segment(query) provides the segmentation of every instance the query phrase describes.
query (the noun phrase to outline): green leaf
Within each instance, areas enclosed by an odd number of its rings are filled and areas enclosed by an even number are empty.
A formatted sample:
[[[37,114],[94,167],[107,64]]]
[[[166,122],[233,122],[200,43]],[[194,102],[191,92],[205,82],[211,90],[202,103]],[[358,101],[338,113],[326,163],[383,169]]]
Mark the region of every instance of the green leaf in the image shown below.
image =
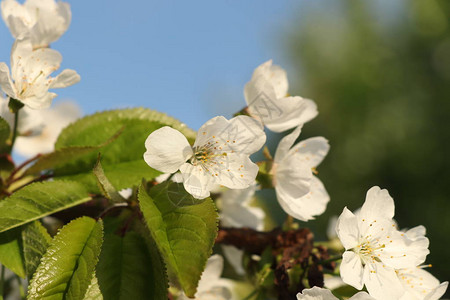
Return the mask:
[[[45,253],[50,244],[52,239],[46,230],[39,221],[35,221],[26,225],[22,231],[23,250],[25,261],[25,266],[27,277],[31,278],[38,266],[40,262],[41,258]]]
[[[91,282],[101,249],[103,238],[103,225],[101,221],[97,222],[89,217],[83,217],[74,220],[67,225],[63,227],[53,240],[47,251],[41,259],[41,263],[37,269],[30,284],[28,298],[30,300],[36,299],[43,300],[47,299],[58,300],[78,300],[83,299]]]
[[[212,201],[209,197],[202,204],[187,206],[178,206],[171,202],[167,194],[168,182],[154,186],[148,194],[142,184],[139,189],[138,196],[140,207],[149,230],[161,253],[166,263],[171,279],[178,282],[188,297],[192,297],[195,295],[199,279],[209,257],[217,234],[217,211]]]
[[[34,183],[26,186],[0,202],[0,232],[6,231],[24,224],[54,213],[80,204],[91,200],[84,186],[80,183],[67,181],[47,181],[49,182]]]
[[[119,137],[122,132],[124,128],[121,128],[112,136],[107,140],[95,146],[81,146],[65,147],[44,155],[39,158],[31,167],[26,170],[25,175],[30,175],[37,174],[44,170],[53,169],[68,164],[72,161],[83,157],[88,154],[93,152],[109,144]]]
[[[97,180],[97,183],[103,195],[114,203],[117,203],[124,202],[124,198],[120,195],[112,185],[109,180],[106,176],[102,167],[100,160],[100,156],[99,154],[97,162],[93,170],[93,172]]]
[[[22,240],[21,236],[22,228],[16,228],[6,232],[0,233],[0,262],[9,269],[22,278],[26,277],[25,267],[23,253]]]
[[[4,153],[8,151],[9,147],[10,146],[6,143],[10,135],[11,131],[10,127],[7,121],[1,117],[0,118],[0,153]]]
[[[149,249],[142,236],[135,232],[129,232],[123,237],[112,234],[105,236],[104,245],[97,268],[97,273],[100,289],[105,299],[112,300],[143,299],[167,299],[167,281],[164,266],[158,253],[155,244],[153,249]]]
[[[161,197],[167,198],[173,205],[178,207],[194,205],[200,204],[207,199],[197,199],[190,194],[186,191],[183,184],[174,182],[169,180],[169,181],[163,183],[156,189],[160,189]]]
[[[151,180],[161,173],[149,167],[142,158],[145,151],[145,140],[151,132],[164,126],[171,126],[185,134],[187,138],[193,140],[195,136],[194,132],[178,121],[164,114],[143,108],[134,108],[132,109],[116,110],[99,113],[80,119],[63,130],[58,139],[55,146],[56,150],[68,147],[79,147],[100,144],[120,129],[124,127],[123,133],[113,143],[101,148],[102,158],[102,164],[105,173],[113,186],[118,190],[140,184],[142,177]],[[76,180],[84,183],[92,191],[98,192],[98,187],[92,169],[97,159],[96,153],[91,153],[54,169],[55,175],[63,178]]]
[[[96,275],[95,273],[95,271],[89,286],[83,299],[84,300],[103,300],[103,296],[101,292],[98,284],[98,280]]]

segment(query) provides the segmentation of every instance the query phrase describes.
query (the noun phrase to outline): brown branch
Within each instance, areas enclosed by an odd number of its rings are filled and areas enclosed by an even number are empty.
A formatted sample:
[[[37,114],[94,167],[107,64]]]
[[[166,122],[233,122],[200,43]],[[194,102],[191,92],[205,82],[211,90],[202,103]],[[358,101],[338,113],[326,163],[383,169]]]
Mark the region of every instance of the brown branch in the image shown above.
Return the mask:
[[[254,254],[261,254],[267,247],[271,247],[274,251],[295,246],[309,253],[310,249],[312,249],[313,239],[313,235],[308,228],[303,228],[295,230],[283,231],[280,229],[275,229],[269,232],[261,232],[248,228],[221,228],[216,239],[216,243],[235,246],[236,248],[244,250],[249,253]]]

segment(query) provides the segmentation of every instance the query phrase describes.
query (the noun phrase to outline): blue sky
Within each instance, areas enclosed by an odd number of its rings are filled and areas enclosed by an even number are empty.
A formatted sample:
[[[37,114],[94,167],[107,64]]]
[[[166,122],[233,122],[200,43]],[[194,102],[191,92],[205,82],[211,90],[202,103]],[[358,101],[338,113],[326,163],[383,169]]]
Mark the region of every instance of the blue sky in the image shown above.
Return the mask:
[[[301,2],[284,0],[236,1],[95,1],[79,0],[70,2],[72,9],[72,23],[68,32],[51,47],[61,52],[64,58],[62,68],[72,68],[78,71],[82,78],[80,83],[72,87],[56,91],[59,95],[58,99],[70,98],[78,102],[86,114],[113,108],[142,106],[165,112],[181,120],[196,129],[208,119],[220,114],[228,116],[244,106],[242,91],[244,85],[249,79],[254,68],[270,58],[289,69],[284,50],[284,32],[290,30]],[[9,62],[10,48],[14,41],[3,23],[0,27],[0,61]]]

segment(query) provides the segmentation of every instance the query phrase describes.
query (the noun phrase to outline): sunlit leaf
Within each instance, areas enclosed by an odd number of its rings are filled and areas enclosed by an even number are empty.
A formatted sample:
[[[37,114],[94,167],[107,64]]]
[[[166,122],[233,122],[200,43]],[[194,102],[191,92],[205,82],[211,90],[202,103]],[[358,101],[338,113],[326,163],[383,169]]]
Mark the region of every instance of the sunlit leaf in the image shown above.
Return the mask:
[[[52,241],[47,251],[41,259],[41,263],[37,269],[30,284],[28,298],[30,300],[37,299],[42,300],[49,299],[56,300],[60,299],[69,300],[76,300],[83,299],[89,286],[90,286],[101,249],[103,238],[103,228],[102,221],[98,222],[88,217],[83,217],[74,220],[62,228]]]
[[[129,232],[123,237],[113,234],[106,235],[104,245],[97,268],[97,273],[100,289],[105,299],[112,300],[142,299],[157,300],[167,298],[167,281],[164,266],[158,253],[155,244],[153,249],[148,247],[142,236],[135,232]]]
[[[216,209],[211,199],[207,199],[200,204],[187,206],[178,206],[177,203],[169,199],[167,191],[168,184],[160,184],[153,187],[148,194],[146,190],[141,184],[138,195],[139,203],[149,230],[159,249],[166,263],[171,280],[179,283],[188,297],[193,297],[196,292],[197,287],[201,274],[212,251],[212,247],[217,234],[217,214]]]
[[[51,214],[80,204],[91,200],[84,186],[80,183],[67,181],[48,181],[50,182],[34,183],[26,186],[0,202],[0,232],[8,230],[30,222]]]

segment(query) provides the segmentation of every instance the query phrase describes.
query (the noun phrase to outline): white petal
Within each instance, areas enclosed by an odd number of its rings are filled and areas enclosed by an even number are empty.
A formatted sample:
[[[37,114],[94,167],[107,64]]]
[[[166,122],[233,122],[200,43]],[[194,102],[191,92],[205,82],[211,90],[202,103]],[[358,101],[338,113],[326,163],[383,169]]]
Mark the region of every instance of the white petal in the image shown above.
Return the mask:
[[[184,163],[180,168],[181,173],[183,177],[183,184],[185,189],[194,197],[198,199],[203,199],[209,196],[211,190],[216,184],[216,177],[207,172],[199,166],[194,166],[189,163]]]
[[[281,164],[275,167],[274,182],[275,180],[275,188],[280,192],[288,195],[292,198],[296,199],[306,195],[310,192],[312,173],[311,169],[307,166],[301,162],[300,158],[296,156],[289,156],[282,160]]]
[[[421,238],[425,237],[426,232],[426,228],[422,225],[420,225],[406,231],[405,234],[408,239],[413,240],[418,240],[416,239]]]
[[[238,249],[233,246],[226,245],[222,245],[222,247],[223,253],[226,258],[237,274],[242,276],[245,275],[245,271],[242,265],[243,254],[244,254],[243,250]]]
[[[338,219],[336,226],[336,232],[341,242],[346,249],[352,249],[358,245],[359,237],[359,232],[357,220],[356,216],[349,210],[345,207],[342,212]]]
[[[263,127],[259,122],[252,118],[247,116],[238,116],[228,121],[227,119],[221,116],[208,120],[199,130],[193,147],[197,147],[211,144],[212,145],[217,145],[221,152],[230,153],[246,154],[249,155],[257,151],[264,145],[266,138]]]
[[[324,274],[324,287],[329,289],[332,290],[333,290],[346,285],[342,280],[343,279],[339,276],[335,276],[328,274]]]
[[[17,68],[13,69],[12,74],[14,79],[18,80],[26,75],[27,80],[36,84],[36,80],[38,80],[46,83],[46,78],[53,72],[59,68],[62,61],[62,55],[57,51],[53,49],[45,48],[35,50],[23,57],[20,61],[21,66],[17,62]],[[49,89],[48,85],[46,88]]]
[[[254,183],[249,186],[248,188],[244,189],[226,189],[222,194],[220,198],[223,204],[223,205],[234,204],[243,205],[247,205],[253,198],[258,187],[258,186],[255,181]]]
[[[264,211],[260,208],[256,207],[252,207],[235,204],[224,205],[220,214],[221,224],[226,227],[238,227],[236,228],[246,227],[251,228],[257,230],[264,230],[264,219],[265,215]]]
[[[306,195],[302,197],[302,201],[308,204],[308,209],[305,213],[309,212],[312,220],[312,216],[317,216],[322,214],[326,209],[327,203],[329,202],[330,198],[322,182],[317,177],[313,175],[311,179],[310,188],[310,192]]]
[[[42,109],[49,108],[51,105],[53,99],[57,96],[55,93],[47,92],[40,97],[35,96],[23,98],[19,97],[18,101],[19,100],[24,104],[33,109]]]
[[[25,124],[18,123],[22,129],[27,128],[27,131],[38,131],[35,136],[19,137],[17,138],[14,150],[23,156],[28,157],[32,157],[39,153],[47,153],[53,151],[56,140],[63,128],[81,116],[81,112],[80,109],[76,103],[68,101],[58,103],[53,107],[46,110],[31,110],[26,107],[21,110],[19,114],[19,120]],[[36,129],[32,128],[33,125],[40,127]],[[28,114],[23,120],[24,113]]]
[[[321,181],[316,177],[312,175],[310,183],[310,191],[305,195],[299,198],[295,198],[287,197],[286,194],[280,193],[276,194],[285,201],[282,206],[284,208],[288,205],[287,213],[290,214],[297,219],[304,221],[308,221],[314,219],[314,217],[320,215],[325,211],[327,203],[329,202],[329,197]]]
[[[384,250],[379,257],[383,262],[385,264],[393,268],[399,269],[404,268],[412,268],[424,262],[426,257],[429,253],[428,247],[429,245],[429,239],[424,237],[420,238],[413,241],[408,239],[400,231],[394,230],[388,234],[388,236],[380,238],[380,244],[385,244]]]
[[[283,137],[278,144],[274,159],[274,163],[280,164],[283,159],[287,156],[290,149],[292,147],[299,136],[301,132],[302,126],[299,126],[289,134]]]
[[[264,123],[273,119],[280,119],[283,113],[283,111],[279,108],[277,104],[277,97],[273,85],[267,80],[263,76],[259,76],[246,84],[244,88],[244,95],[249,111],[251,115],[258,118]]]
[[[296,145],[289,151],[288,155],[296,155],[300,156],[302,161],[306,164],[312,168],[318,166],[322,161],[327,154],[330,147],[327,140],[322,137],[312,137],[314,138],[309,138],[301,142]]]
[[[297,299],[300,300],[338,300],[338,298],[333,295],[330,290],[315,286],[309,289],[305,289],[300,293],[297,294]]]
[[[2,17],[5,22],[10,30],[14,38],[17,38],[27,32],[29,27],[26,25],[31,23],[31,20],[27,12],[21,4],[14,0],[5,0],[1,2],[1,7]]]
[[[266,136],[263,130],[263,127],[261,123],[250,117],[241,115],[230,119],[230,123],[233,127],[232,132],[229,131],[225,133],[227,140],[236,141],[236,143],[230,143],[231,148],[236,152],[239,153],[251,155],[257,151],[263,146],[266,141]]]
[[[221,274],[222,274],[224,261],[222,256],[221,256],[217,254],[211,256],[208,260],[204,271],[202,275],[202,278],[206,278],[205,283],[209,281],[212,281],[220,278]]]
[[[361,290],[363,286],[363,275],[364,269],[360,257],[352,251],[344,251],[343,258],[340,267],[340,274],[343,281],[359,290]]]
[[[217,134],[225,131],[229,126],[229,121],[225,117],[221,116],[217,116],[209,120],[202,125],[198,131],[196,139],[194,145],[194,147],[205,145],[212,139],[216,139]]]
[[[144,154],[144,159],[149,166],[164,173],[174,173],[194,154],[185,136],[178,131],[170,127],[166,126],[151,133],[145,141],[145,146],[147,150]]]
[[[334,216],[331,216],[328,222],[327,229],[327,238],[330,240],[337,238],[336,229],[338,218],[336,215],[332,215]]]
[[[386,189],[381,190],[378,186],[374,186],[367,192],[366,199],[364,203],[358,216],[360,227],[363,226],[363,222],[371,224],[370,223],[379,219],[392,219],[394,215],[395,206],[394,201]]]
[[[79,82],[81,78],[79,74],[75,71],[70,69],[65,69],[51,81],[50,86],[50,88],[62,88],[70,86]]]
[[[288,82],[287,75],[286,71],[277,65],[273,65],[271,59],[256,68],[252,76],[252,81],[256,78],[261,76],[265,78],[273,86],[277,98],[281,98],[286,96],[288,91]]]
[[[220,166],[214,170],[212,170],[212,174],[216,177],[216,183],[227,187],[233,189],[243,189],[248,187],[253,184],[259,171],[259,167],[251,161],[249,157],[245,155],[230,154],[226,156],[227,160],[225,160],[224,164]]]
[[[441,298],[445,293],[448,287],[448,281],[441,283],[438,287],[428,294],[427,295],[424,300],[437,300]]]
[[[70,23],[71,16],[69,4],[60,2],[58,3],[52,0],[28,0],[25,5],[30,15],[37,15],[35,22],[30,28],[31,37],[35,48],[46,47],[51,43],[57,40],[67,29]]]
[[[417,299],[439,299],[445,291],[445,288],[442,292],[442,288],[444,285],[440,284],[439,280],[437,279],[431,274],[422,268],[422,266],[414,267],[413,268],[397,270],[397,275],[406,290],[406,294],[402,298],[402,300]]]
[[[377,300],[365,292],[359,292],[350,298],[348,299],[351,300]]]
[[[16,98],[16,94],[14,86],[11,79],[9,69],[7,65],[1,61],[0,66],[0,86],[4,93],[11,97]]]
[[[390,300],[397,300],[404,294],[404,290],[402,285],[398,279],[394,270],[394,269],[384,266],[380,263],[370,263],[365,266],[364,271],[364,283],[368,291],[371,296],[377,299]]]
[[[316,117],[318,113],[317,106],[314,101],[296,96],[294,97],[288,97],[277,99],[274,103],[280,112],[280,114],[273,114],[271,118],[265,118],[263,121],[265,126],[269,129],[274,132],[282,132],[293,128],[301,125],[311,120]]]

